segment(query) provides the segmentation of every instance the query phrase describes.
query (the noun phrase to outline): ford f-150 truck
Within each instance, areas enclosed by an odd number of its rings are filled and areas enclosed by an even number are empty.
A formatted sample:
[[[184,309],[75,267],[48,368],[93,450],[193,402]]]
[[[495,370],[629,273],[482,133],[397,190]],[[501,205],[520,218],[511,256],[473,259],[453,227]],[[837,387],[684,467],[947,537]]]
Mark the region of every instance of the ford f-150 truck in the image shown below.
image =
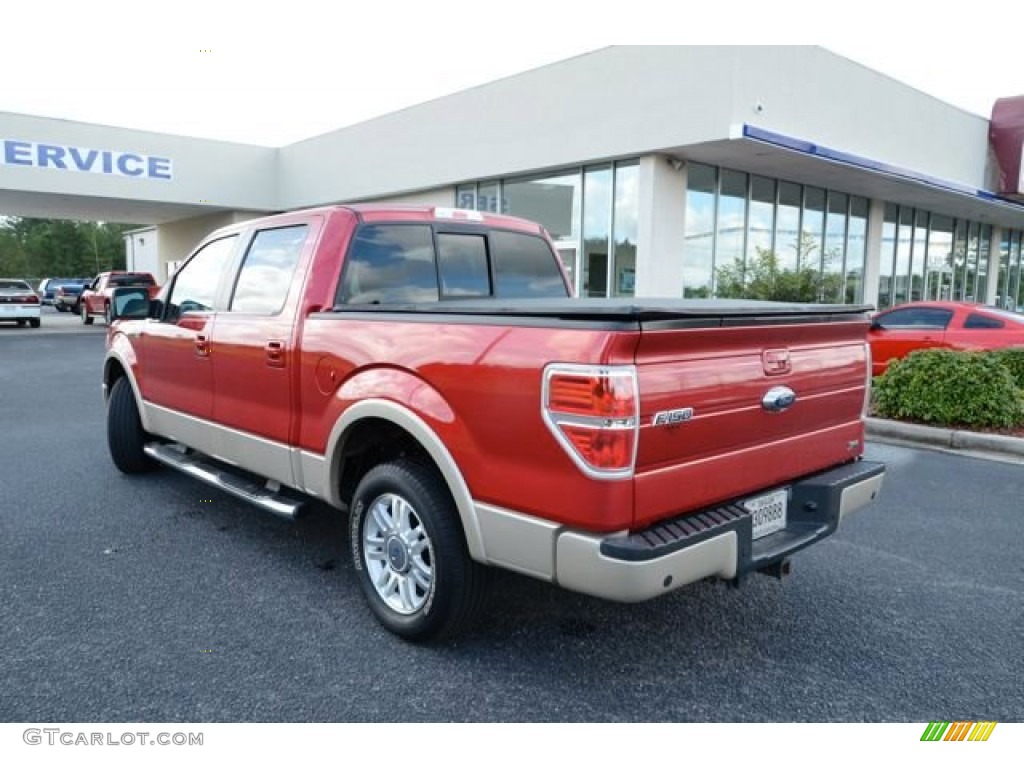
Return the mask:
[[[118,469],[129,474],[166,464],[289,519],[313,498],[349,513],[348,547],[370,609],[389,630],[414,641],[448,637],[464,628],[481,607],[488,565],[504,568],[617,602],[646,600],[707,577],[735,581],[756,571],[782,576],[793,553],[832,534],[844,516],[876,498],[884,466],[861,460],[870,374],[867,307],[704,300],[574,299],[552,243],[541,226],[511,217],[445,209],[352,205],[289,213],[221,229],[202,242],[153,300],[144,288],[115,289],[103,376],[109,452]]]

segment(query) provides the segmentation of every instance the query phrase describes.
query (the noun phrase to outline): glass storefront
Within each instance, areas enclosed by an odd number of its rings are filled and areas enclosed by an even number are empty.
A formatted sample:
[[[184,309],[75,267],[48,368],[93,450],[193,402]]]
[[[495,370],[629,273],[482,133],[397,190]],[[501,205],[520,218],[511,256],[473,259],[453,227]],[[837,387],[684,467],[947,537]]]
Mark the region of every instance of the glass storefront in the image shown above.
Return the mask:
[[[882,309],[911,301],[936,300],[983,301],[986,293],[988,269],[988,253],[992,230],[991,226],[916,209],[887,203],[885,209],[880,257],[880,284],[878,308]]]
[[[863,275],[866,252],[868,199],[843,193],[691,162],[688,166],[685,239],[683,258],[683,296],[688,297],[744,297],[791,301],[860,302],[863,297]]]
[[[690,161],[687,176],[684,244],[681,259],[684,298],[739,297],[789,301],[859,303],[863,301],[870,200],[843,192]],[[456,187],[457,207],[509,214],[537,221],[548,230],[579,296],[599,297],[635,295],[639,207],[639,163],[635,159],[566,170],[549,175],[487,180]],[[990,225],[885,202],[879,256],[878,309],[921,300],[985,301],[993,230]],[[1024,231],[1004,230],[998,246],[997,305],[1020,311],[1024,306]]]
[[[1022,239],[1024,235],[1024,231],[1018,230],[1003,230],[1000,246],[999,274],[997,288],[996,306],[1015,311],[1024,311],[1024,279],[1022,279]]]
[[[593,297],[632,296],[635,291],[637,234],[639,215],[639,161],[633,160],[560,172],[554,175],[486,181],[456,187],[456,207],[508,214],[536,221],[547,229],[573,281],[577,295]]]

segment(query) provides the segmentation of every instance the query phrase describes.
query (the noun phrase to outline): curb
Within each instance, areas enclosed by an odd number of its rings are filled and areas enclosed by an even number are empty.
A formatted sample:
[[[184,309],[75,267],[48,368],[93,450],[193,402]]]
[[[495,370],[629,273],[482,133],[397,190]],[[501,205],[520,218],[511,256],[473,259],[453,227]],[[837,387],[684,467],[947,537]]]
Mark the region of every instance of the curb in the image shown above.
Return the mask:
[[[982,452],[1002,455],[1024,460],[1024,438],[1014,437],[919,425],[870,417],[866,419],[866,434],[872,437],[887,438],[916,443],[947,449]]]

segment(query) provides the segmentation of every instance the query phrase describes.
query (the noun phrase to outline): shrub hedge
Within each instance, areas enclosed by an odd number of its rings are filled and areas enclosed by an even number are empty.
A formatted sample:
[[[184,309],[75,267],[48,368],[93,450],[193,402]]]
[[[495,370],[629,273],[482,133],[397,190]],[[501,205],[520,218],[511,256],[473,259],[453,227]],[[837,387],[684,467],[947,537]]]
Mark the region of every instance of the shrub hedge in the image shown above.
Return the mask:
[[[1019,388],[1024,389],[1024,348],[1018,347],[998,350],[990,353],[1009,370]]]
[[[1015,427],[1024,424],[1024,395],[1009,367],[1022,361],[1015,355],[1000,357],[992,353],[963,352],[947,350],[918,350],[902,359],[891,363],[885,373],[874,380],[873,395],[876,412],[886,418],[902,419],[953,427]],[[1013,362],[1008,366],[1005,360],[1012,357]]]

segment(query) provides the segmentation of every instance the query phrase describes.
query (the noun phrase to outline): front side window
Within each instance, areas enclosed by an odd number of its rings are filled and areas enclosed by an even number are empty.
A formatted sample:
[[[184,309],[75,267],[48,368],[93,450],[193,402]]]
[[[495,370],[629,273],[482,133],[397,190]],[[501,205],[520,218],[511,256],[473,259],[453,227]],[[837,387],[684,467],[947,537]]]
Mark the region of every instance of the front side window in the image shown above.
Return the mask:
[[[254,237],[242,265],[229,309],[236,312],[241,312],[272,315],[280,312],[284,305],[300,255],[308,233],[308,225],[295,226],[261,231]]]
[[[237,234],[208,243],[200,250],[176,273],[173,287],[167,301],[166,319],[174,323],[183,313],[210,311],[215,309],[214,304],[219,282],[223,273],[224,266],[234,247]]]
[[[380,224],[364,226],[357,232],[346,261],[339,303],[357,304],[412,303],[438,300],[439,296],[431,227],[427,225]]]
[[[896,330],[903,329],[929,328],[936,329],[946,329],[953,315],[953,311],[928,307],[908,307],[904,309],[895,310],[877,318],[877,324],[884,328]]]
[[[999,319],[975,313],[971,313],[964,322],[964,329],[996,329],[1005,327],[1003,321]]]

